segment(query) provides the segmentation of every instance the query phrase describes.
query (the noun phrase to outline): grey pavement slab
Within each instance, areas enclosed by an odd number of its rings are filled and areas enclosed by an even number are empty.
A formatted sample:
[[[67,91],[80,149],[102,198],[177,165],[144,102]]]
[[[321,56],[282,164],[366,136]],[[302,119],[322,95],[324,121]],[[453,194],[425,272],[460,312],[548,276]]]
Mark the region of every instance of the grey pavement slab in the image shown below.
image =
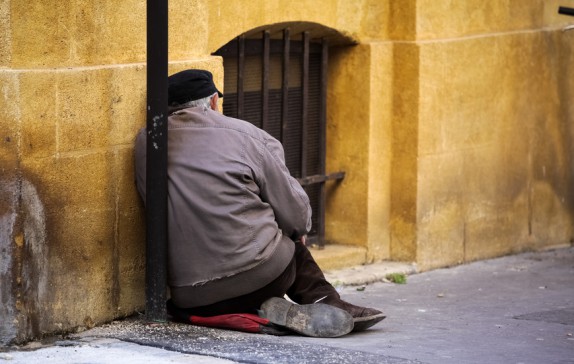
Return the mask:
[[[34,350],[30,349],[0,353],[0,363],[13,364],[59,364],[63,363],[86,364],[118,363],[127,364],[219,364],[234,363],[232,361],[201,355],[192,355],[150,346],[145,346],[116,339],[96,338],[90,338],[82,340],[76,340],[58,341],[49,346],[42,345]]]
[[[339,339],[327,339],[323,340],[324,345],[319,345],[314,339],[297,340],[298,336],[275,336],[252,334],[198,327],[189,325],[172,323],[166,324],[145,324],[138,320],[128,320],[91,331],[88,335],[95,335],[99,337],[112,337],[138,344],[153,346],[190,354],[201,354],[243,363],[349,363],[359,361],[363,363],[382,364],[390,364],[417,363],[413,360],[392,357],[382,354],[350,349],[338,345]],[[84,333],[81,337],[89,337]]]
[[[19,355],[41,355],[59,357],[58,363],[124,363],[131,354],[139,355],[139,362],[176,362],[218,363],[225,362],[256,363],[531,363],[574,363],[574,247],[557,250],[522,254],[410,275],[404,285],[372,281],[372,275],[366,267],[346,272],[366,270],[364,285],[355,274],[351,280],[356,285],[339,287],[342,297],[352,303],[382,309],[389,317],[370,330],[332,339],[309,338],[293,335],[278,337],[204,328],[181,324],[149,324],[138,318],[119,321],[61,339],[49,347],[31,352],[10,350],[0,354],[0,364],[4,356],[13,362],[50,362]],[[101,352],[100,356],[84,362],[70,355],[87,348]],[[329,273],[345,282],[345,271]]]

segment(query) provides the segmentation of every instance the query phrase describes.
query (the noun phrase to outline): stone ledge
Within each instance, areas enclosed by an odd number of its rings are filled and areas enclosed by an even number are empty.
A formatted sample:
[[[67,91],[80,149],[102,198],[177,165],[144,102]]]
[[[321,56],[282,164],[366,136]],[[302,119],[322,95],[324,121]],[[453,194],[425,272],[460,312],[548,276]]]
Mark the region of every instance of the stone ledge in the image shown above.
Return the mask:
[[[313,257],[316,261],[323,271],[327,271],[341,269],[357,265],[364,264],[366,259],[366,248],[362,247],[349,245],[327,244],[324,249],[311,248],[309,249]]]
[[[314,258],[324,272],[326,279],[334,285],[363,285],[371,283],[383,281],[388,273],[402,273],[407,275],[417,273],[416,264],[400,262],[386,261],[370,264],[365,264],[366,260],[366,250],[364,247],[330,244],[321,250],[311,248],[310,250]]]
[[[364,285],[376,282],[384,281],[387,274],[394,273],[401,273],[406,275],[418,273],[417,272],[416,264],[412,263],[386,261],[376,263],[356,266],[338,270],[326,271],[325,274],[327,281],[336,286],[353,286]]]

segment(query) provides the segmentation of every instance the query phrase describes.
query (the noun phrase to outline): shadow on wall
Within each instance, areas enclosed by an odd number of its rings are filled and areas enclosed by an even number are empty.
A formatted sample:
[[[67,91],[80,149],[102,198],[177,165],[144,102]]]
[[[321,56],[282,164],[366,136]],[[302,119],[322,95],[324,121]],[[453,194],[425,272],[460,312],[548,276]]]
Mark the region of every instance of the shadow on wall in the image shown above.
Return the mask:
[[[46,225],[44,207],[33,184],[29,181],[17,175],[13,175],[0,179],[0,283],[0,297],[1,301],[0,310],[0,345],[21,340],[31,336],[37,336],[41,334],[40,320],[41,311],[45,309],[48,291],[48,249],[46,235]]]

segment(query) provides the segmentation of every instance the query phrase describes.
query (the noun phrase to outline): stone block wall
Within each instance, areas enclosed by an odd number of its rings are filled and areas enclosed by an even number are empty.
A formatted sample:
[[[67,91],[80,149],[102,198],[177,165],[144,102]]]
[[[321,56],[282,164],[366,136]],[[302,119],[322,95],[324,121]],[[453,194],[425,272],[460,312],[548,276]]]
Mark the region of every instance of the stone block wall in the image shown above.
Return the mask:
[[[574,200],[570,187],[574,181],[572,153],[573,114],[570,104],[573,87],[571,64],[574,34],[562,32],[561,28],[573,20],[557,14],[559,1],[506,2],[482,1],[449,2],[445,1],[417,1],[415,38],[396,45],[395,52],[402,91],[398,91],[394,128],[392,197],[393,231],[391,256],[415,260],[422,270],[527,250],[570,244],[573,236],[572,219]]]

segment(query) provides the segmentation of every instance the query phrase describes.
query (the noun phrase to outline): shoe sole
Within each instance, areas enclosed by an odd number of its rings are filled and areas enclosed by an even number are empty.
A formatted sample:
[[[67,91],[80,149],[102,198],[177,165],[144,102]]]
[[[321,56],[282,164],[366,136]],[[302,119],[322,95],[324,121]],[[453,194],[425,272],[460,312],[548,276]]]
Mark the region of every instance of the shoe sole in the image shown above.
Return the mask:
[[[260,316],[267,319],[274,324],[282,326],[303,335],[313,337],[338,337],[347,334],[353,330],[354,324],[352,316],[347,312],[338,308],[324,304],[319,303],[304,305],[298,305],[281,298],[274,297],[264,302],[261,307]]]
[[[363,331],[367,329],[386,318],[385,314],[381,313],[375,315],[363,317],[359,317],[354,319],[354,327],[352,331],[355,332]]]

